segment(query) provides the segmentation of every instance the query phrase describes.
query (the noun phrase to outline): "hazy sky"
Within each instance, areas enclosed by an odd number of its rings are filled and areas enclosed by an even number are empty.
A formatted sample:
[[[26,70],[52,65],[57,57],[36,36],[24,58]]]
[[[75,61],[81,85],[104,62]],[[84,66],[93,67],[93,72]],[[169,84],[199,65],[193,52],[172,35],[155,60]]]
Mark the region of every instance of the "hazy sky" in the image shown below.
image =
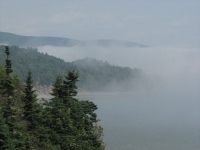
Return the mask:
[[[43,36],[50,36],[65,37],[82,40],[105,39],[111,39],[128,40],[144,44],[155,46],[171,46],[194,47],[200,47],[200,0],[0,0],[0,31],[9,32],[22,35]]]

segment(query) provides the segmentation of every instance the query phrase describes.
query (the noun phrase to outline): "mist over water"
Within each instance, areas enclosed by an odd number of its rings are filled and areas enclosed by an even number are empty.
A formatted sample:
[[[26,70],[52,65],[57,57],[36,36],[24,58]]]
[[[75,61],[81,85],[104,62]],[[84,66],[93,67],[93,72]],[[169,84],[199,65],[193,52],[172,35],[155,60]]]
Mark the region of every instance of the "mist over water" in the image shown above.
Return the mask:
[[[200,146],[200,48],[164,48],[160,47],[138,48],[114,47],[116,46],[106,47],[87,46],[83,47],[78,46],[69,48],[44,46],[38,48],[39,52],[47,53],[68,61],[72,61],[88,57],[109,62],[110,64],[122,66],[127,66],[133,68],[141,68],[144,72],[147,80],[140,82],[141,86],[131,92],[123,93],[102,94],[100,93],[88,95],[79,95],[80,98],[94,101],[98,107],[97,114],[99,119],[101,119],[100,124],[103,126],[105,135],[104,140],[107,145],[107,150],[129,150],[133,149],[140,150],[199,150]]]
[[[200,122],[199,117],[200,115],[199,110],[200,106],[199,97],[185,95],[186,94],[178,95],[156,95],[152,94],[140,95],[129,95],[125,94],[123,95],[117,95],[111,97],[107,96],[95,98],[93,100],[99,108],[97,112],[98,116],[101,120],[100,124],[104,127],[104,131],[105,135],[104,139],[109,149],[119,150],[123,149],[128,150],[132,149],[145,150],[189,150],[198,150],[200,146]]]
[[[69,47],[56,47],[48,46],[38,47],[39,52],[47,53],[54,56],[61,58],[68,62],[74,61],[78,59],[82,59],[87,57],[92,58],[96,58],[97,60],[101,60],[106,61],[112,65],[124,66],[134,68],[141,68],[144,72],[147,77],[150,83],[149,88],[152,92],[152,87],[156,86],[155,92],[165,92],[174,91],[175,93],[184,91],[189,92],[194,91],[200,87],[200,48],[166,48],[162,47],[134,48],[129,48],[121,46],[115,46],[115,45],[108,47],[102,47],[90,44],[92,45],[79,46]],[[141,83],[142,86],[146,84],[148,83]]]

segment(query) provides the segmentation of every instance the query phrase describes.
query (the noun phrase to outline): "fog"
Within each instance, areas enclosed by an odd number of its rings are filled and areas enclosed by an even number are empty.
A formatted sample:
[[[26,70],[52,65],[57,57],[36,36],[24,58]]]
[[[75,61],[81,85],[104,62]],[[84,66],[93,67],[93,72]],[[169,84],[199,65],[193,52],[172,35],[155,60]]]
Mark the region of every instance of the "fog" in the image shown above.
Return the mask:
[[[126,66],[133,68],[141,68],[144,72],[147,80],[140,82],[141,86],[138,86],[137,92],[121,93],[114,93],[110,94],[106,93],[97,93],[89,95],[79,95],[80,98],[94,101],[97,105],[99,109],[97,111],[98,118],[101,119],[100,123],[104,129],[105,139],[108,149],[117,150],[123,149],[125,150],[134,149],[163,150],[167,149],[176,150],[189,150],[187,149],[196,150],[199,148],[200,132],[200,55],[200,49],[196,48],[167,48],[159,47],[137,48],[117,47],[113,46],[107,47],[99,47],[92,45],[94,46],[80,46],[68,48],[60,47],[61,48],[46,46],[38,48],[39,52],[43,52],[63,59],[66,61],[72,61],[88,57],[106,61],[113,65]]]
[[[198,89],[200,85],[200,48],[166,48],[160,47],[138,48],[129,48],[121,46],[119,47],[115,46],[105,47],[101,47],[92,45],[84,46],[78,46],[67,48],[69,47],[54,47],[50,46],[38,47],[39,52],[47,53],[65,60],[65,61],[70,62],[78,59],[82,59],[87,57],[92,58],[96,58],[97,60],[101,60],[106,61],[112,65],[124,66],[134,68],[141,68],[145,73],[152,80],[151,82],[152,86],[156,84],[157,88],[156,91],[160,90],[165,91],[173,91],[178,92],[185,91],[190,92],[194,91]]]

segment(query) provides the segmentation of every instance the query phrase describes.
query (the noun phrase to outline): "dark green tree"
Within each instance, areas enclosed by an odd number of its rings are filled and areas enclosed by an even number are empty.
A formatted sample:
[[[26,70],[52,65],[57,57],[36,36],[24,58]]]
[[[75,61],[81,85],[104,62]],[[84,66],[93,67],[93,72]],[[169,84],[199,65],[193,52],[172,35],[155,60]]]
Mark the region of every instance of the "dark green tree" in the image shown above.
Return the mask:
[[[28,146],[27,140],[26,140],[29,136],[26,131],[26,124],[27,124],[22,118],[23,108],[21,107],[22,105],[22,85],[20,80],[18,76],[16,75],[13,77],[10,76],[10,73],[12,73],[12,64],[10,59],[9,58],[10,53],[9,48],[7,45],[5,48],[6,58],[5,69],[1,69],[0,73],[2,78],[1,77],[0,83],[2,96],[1,94],[0,98],[2,99],[0,107],[0,121],[1,119],[0,128],[0,145],[1,149],[5,150],[9,149],[10,150],[15,150],[13,149],[20,150],[18,149],[23,150],[29,149]]]
[[[9,133],[9,129],[6,123],[5,122],[5,118],[3,116],[2,110],[0,113],[0,145],[1,149],[6,149],[8,147]]]
[[[27,135],[25,131],[24,133],[25,127],[25,123],[23,123],[21,114],[22,110],[20,108],[19,104],[17,104],[17,101],[14,95],[11,97],[5,98],[5,101],[1,107],[1,114],[3,117],[4,118],[1,123],[2,128],[0,130],[1,130],[0,133],[3,130],[2,134],[3,133],[4,133],[2,137],[4,138],[3,142],[5,149],[9,149],[13,150],[16,149],[20,149],[24,150],[26,149],[24,145],[25,145],[25,140]]]
[[[0,65],[0,103],[1,105],[2,101],[3,96],[2,98],[3,95],[2,95],[4,91],[4,82],[6,78],[6,72],[4,67]]]
[[[102,128],[97,125],[97,116],[95,112],[97,107],[93,102],[85,101],[81,101],[76,98],[77,93],[78,71],[69,71],[67,75],[63,77],[60,74],[53,85],[52,96],[54,97],[42,104],[38,104],[35,92],[33,89],[32,75],[29,69],[25,84],[23,87],[20,80],[16,74],[12,78],[9,73],[12,73],[12,64],[8,56],[10,55],[9,48],[6,46],[6,63],[5,68],[0,66],[0,83],[2,95],[0,95],[0,98],[4,100],[0,101],[0,149],[4,150],[34,150],[32,149],[44,150],[104,150],[104,145],[102,139]]]
[[[6,77],[6,72],[5,68],[1,65],[0,66],[0,81],[4,80]]]
[[[10,53],[9,48],[8,46],[5,46],[6,59],[5,63],[6,62],[5,68],[6,72],[6,76],[7,75],[5,79],[1,81],[0,86],[2,91],[2,95],[6,97],[13,96],[14,92],[14,87],[12,82],[12,78],[10,77],[10,73],[12,73],[12,64],[10,59],[9,58]]]
[[[5,67],[7,76],[8,75],[13,72],[12,68],[12,64],[10,58],[9,60],[10,51],[8,46],[5,46],[5,52],[7,57],[6,60],[6,64]]]
[[[52,91],[51,95],[55,97],[56,98],[61,98],[62,97],[62,93],[63,89],[62,90],[63,86],[62,88],[63,84],[63,77],[64,76],[58,75],[54,84],[53,85]]]
[[[26,83],[24,86],[24,98],[23,96],[24,108],[23,106],[24,110],[24,117],[26,121],[27,119],[28,123],[27,130],[30,131],[31,131],[35,130],[37,123],[39,110],[40,108],[39,104],[37,102],[35,91],[34,89],[33,91],[32,78],[31,73],[29,69],[27,76]]]
[[[77,88],[76,84],[78,80],[78,73],[74,71],[70,71],[63,80],[62,76],[58,76],[53,86],[53,90],[52,95],[54,96],[49,102],[47,107],[45,107],[47,111],[49,111],[50,116],[48,122],[51,129],[52,135],[52,143],[55,145],[60,145],[60,149],[72,149],[77,150],[81,149],[102,150],[102,141],[99,137],[101,129],[94,125],[98,121],[94,112],[98,108],[93,102],[85,101],[80,101],[74,97],[77,95]],[[97,131],[98,128],[98,133]]]
[[[66,77],[65,75],[65,80],[63,82],[63,93],[62,93],[64,97],[73,97],[77,95],[77,87],[76,83],[78,82],[78,78],[79,76],[77,71],[73,70],[74,71],[69,71],[67,75]]]

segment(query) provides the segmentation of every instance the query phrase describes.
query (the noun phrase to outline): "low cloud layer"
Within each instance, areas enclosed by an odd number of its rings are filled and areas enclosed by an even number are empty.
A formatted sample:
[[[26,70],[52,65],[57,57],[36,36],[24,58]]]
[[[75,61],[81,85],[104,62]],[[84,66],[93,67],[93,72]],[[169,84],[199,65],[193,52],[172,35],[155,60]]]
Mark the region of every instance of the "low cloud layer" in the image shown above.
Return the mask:
[[[112,65],[127,66],[133,68],[140,68],[144,71],[146,80],[139,81],[136,88],[132,92],[126,93],[118,93],[106,94],[96,93],[93,95],[85,95],[85,99],[89,99],[95,102],[99,108],[97,112],[98,116],[101,120],[100,124],[104,127],[105,139],[108,144],[113,142],[115,144],[125,139],[131,139],[130,142],[132,146],[132,139],[145,140],[151,141],[153,136],[157,146],[161,139],[165,139],[166,143],[171,144],[171,140],[181,141],[179,144],[175,143],[175,146],[186,143],[190,148],[194,146],[198,147],[199,128],[200,120],[200,102],[199,100],[200,96],[199,92],[200,82],[200,49],[182,48],[164,48],[160,47],[140,48],[128,48],[112,46],[108,48],[89,46],[83,47],[61,48],[46,46],[39,48],[39,51],[62,58],[66,61],[73,61],[77,59],[81,59],[87,57],[95,58],[100,60],[107,61]],[[119,90],[115,82],[110,87],[110,89]],[[172,149],[170,144],[168,149]],[[83,95],[80,95],[81,99]]]
[[[82,59],[87,57],[105,61],[109,62],[112,65],[124,66],[134,68],[141,68],[150,79],[151,77],[152,82],[159,82],[163,84],[157,85],[157,90],[161,90],[161,89],[165,90],[174,91],[187,91],[195,90],[199,87],[200,83],[200,50],[197,48],[166,48],[160,47],[138,48],[131,48],[111,46],[109,47],[101,47],[88,45],[84,46],[77,46],[69,48],[67,47],[56,47],[48,46],[38,47],[39,52],[47,53],[54,56],[61,58],[68,62],[74,61],[78,59]]]

